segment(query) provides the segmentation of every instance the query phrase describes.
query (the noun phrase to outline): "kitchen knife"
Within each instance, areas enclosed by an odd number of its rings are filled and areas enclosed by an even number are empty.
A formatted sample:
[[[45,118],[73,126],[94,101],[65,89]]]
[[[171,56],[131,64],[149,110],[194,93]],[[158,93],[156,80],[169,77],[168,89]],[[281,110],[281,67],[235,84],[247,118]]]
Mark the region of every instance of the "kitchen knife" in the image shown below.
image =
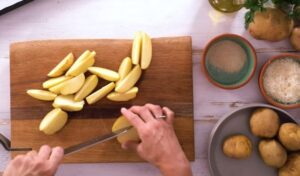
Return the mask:
[[[102,143],[109,140],[113,139],[125,133],[132,128],[134,127],[130,126],[127,126],[129,127],[122,128],[114,132],[110,133],[100,136],[94,138],[78,144],[68,147],[64,149],[64,155],[68,155],[75,152],[79,151],[83,149],[88,148],[97,144]]]

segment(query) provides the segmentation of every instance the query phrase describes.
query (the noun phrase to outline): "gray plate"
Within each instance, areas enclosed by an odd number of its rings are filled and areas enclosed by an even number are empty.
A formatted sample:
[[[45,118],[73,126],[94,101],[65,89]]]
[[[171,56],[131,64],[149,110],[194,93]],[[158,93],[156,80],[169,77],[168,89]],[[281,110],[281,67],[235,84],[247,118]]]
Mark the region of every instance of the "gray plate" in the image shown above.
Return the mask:
[[[287,122],[296,122],[293,117],[286,112],[276,107],[264,104],[252,104],[235,110],[232,112],[226,115],[221,119],[218,122],[212,131],[210,138],[208,156],[209,161],[210,169],[212,176],[277,176],[277,170],[266,165],[264,163],[261,159],[258,152],[257,146],[260,139],[252,134],[250,130],[249,123],[249,119],[251,114],[255,109],[263,107],[274,109],[278,114],[282,123]],[[248,136],[252,142],[253,146],[253,151],[252,155],[248,158],[243,160],[232,159],[224,155],[222,149],[224,139],[227,137],[236,134],[242,134]]]

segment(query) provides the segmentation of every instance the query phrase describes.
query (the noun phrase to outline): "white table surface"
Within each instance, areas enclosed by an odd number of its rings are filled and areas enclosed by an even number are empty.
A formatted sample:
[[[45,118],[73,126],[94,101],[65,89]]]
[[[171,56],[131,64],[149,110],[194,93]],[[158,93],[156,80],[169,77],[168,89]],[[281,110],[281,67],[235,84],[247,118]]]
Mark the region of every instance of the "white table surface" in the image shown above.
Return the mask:
[[[268,58],[281,52],[288,52],[293,51],[288,41],[272,43],[252,39],[244,28],[243,20],[244,10],[231,14],[224,15],[212,9],[207,0],[175,0],[169,1],[153,0],[56,0],[36,0],[29,4],[0,17],[0,117],[0,132],[10,137],[10,103],[9,58],[9,46],[11,42],[41,39],[84,38],[132,38],[135,31],[142,30],[154,37],[191,35],[193,40],[193,72],[195,139],[196,161],[191,163],[194,176],[206,176],[210,175],[208,167],[207,156],[208,140],[211,130],[221,116],[236,108],[250,103],[265,102],[260,93],[257,83],[258,73],[262,65]],[[205,45],[212,37],[223,33],[234,33],[242,35],[251,41],[258,53],[258,68],[255,76],[248,85],[237,90],[228,91],[214,87],[204,77],[200,70],[200,56]],[[114,164],[108,163],[106,164],[65,164],[60,167],[57,175],[62,176],[91,175],[128,176],[148,176],[159,175],[158,170],[145,162],[136,164],[124,163]],[[9,154],[0,147],[0,171],[3,171],[9,159]],[[300,108],[288,111],[300,120]]]

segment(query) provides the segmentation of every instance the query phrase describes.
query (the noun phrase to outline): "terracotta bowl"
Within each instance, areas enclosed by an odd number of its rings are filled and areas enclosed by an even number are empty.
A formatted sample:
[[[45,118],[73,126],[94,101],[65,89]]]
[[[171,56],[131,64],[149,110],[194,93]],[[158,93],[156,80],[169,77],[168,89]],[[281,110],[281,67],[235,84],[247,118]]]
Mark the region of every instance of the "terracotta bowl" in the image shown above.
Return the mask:
[[[238,35],[234,34],[224,34],[214,38],[208,43],[204,49],[204,52],[202,56],[202,61],[201,63],[202,69],[205,75],[209,82],[210,82],[214,85],[220,88],[227,89],[236,89],[241,87],[245,85],[250,81],[254,74],[256,69],[257,62],[257,58],[256,53],[254,48],[249,41],[242,37]],[[222,41],[226,41],[226,40],[235,42],[236,43],[240,45],[244,50],[247,56],[247,59],[244,67],[238,72],[233,74],[224,72],[217,71],[213,69],[214,67],[209,64],[207,56],[209,50],[212,46],[218,42]]]
[[[300,63],[300,55],[292,54],[281,54],[276,56],[275,56],[267,61],[263,66],[260,72],[259,79],[259,84],[260,90],[265,99],[271,104],[280,108],[286,109],[299,108],[300,106],[300,102],[299,102],[292,104],[285,104],[275,100],[269,95],[267,93],[264,87],[263,82],[264,75],[266,70],[270,64],[274,61],[279,59],[290,58],[298,60]]]

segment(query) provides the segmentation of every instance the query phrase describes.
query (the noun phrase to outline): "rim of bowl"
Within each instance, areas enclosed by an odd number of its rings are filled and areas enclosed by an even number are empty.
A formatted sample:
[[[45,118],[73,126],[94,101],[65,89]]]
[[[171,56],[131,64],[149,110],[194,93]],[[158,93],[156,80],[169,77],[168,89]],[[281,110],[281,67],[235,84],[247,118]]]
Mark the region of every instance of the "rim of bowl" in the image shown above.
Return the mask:
[[[283,59],[288,57],[291,58],[300,60],[300,55],[295,54],[283,53],[285,54],[280,54],[272,57],[266,61],[262,67],[259,76],[259,85],[260,91],[264,98],[271,104],[280,108],[285,109],[291,109],[300,107],[300,103],[298,103],[287,105],[280,103],[275,100],[270,96],[267,93],[264,86],[263,85],[263,77],[267,68],[269,67],[272,62],[279,59]]]
[[[205,76],[209,82],[218,87],[223,89],[230,90],[237,89],[242,87],[246,85],[253,77],[255,73],[257,66],[257,55],[255,50],[253,46],[248,40],[243,37],[239,35],[235,34],[225,33],[227,34],[222,34],[218,36],[215,37],[208,42],[205,47],[204,50],[201,60],[202,60],[202,69],[204,72]],[[239,84],[231,86],[224,86],[224,85],[219,83],[212,79],[210,75],[207,70],[206,65],[206,56],[209,49],[212,45],[214,42],[226,37],[229,38],[237,38],[239,39],[247,45],[250,49],[253,56],[251,59],[254,61],[254,65],[252,69],[250,74],[246,80]]]

